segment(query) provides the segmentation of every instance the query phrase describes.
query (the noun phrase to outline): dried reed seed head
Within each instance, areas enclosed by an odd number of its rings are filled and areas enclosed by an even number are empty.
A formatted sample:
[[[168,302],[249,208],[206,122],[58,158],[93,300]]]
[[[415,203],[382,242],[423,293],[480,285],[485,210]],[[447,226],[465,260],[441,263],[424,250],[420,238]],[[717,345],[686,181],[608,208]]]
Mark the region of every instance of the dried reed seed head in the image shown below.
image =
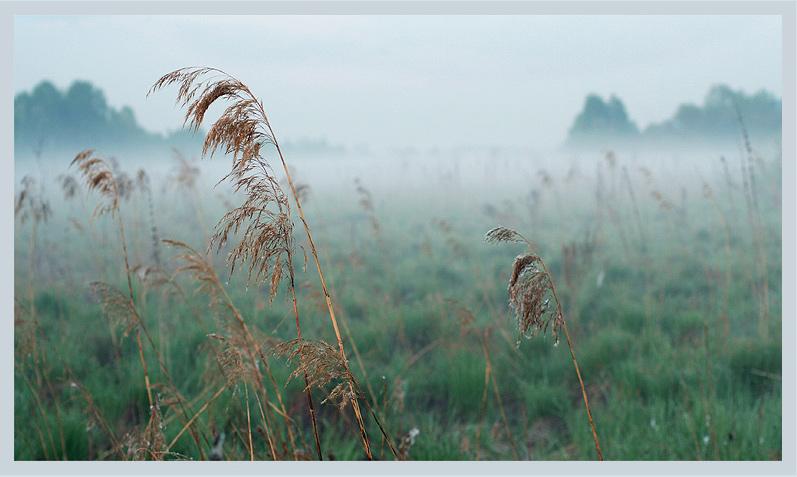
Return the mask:
[[[183,123],[196,130],[200,127],[210,106],[220,99],[230,103],[207,133],[203,147],[203,153],[212,155],[220,148],[226,153],[233,153],[235,161],[247,162],[257,157],[263,144],[274,144],[273,138],[267,129],[268,125],[262,106],[246,85],[222,71],[214,68],[190,67],[176,70],[161,77],[151,88],[149,94],[172,85],[178,85],[177,103],[186,110]]]
[[[210,340],[211,349],[216,361],[216,368],[208,369],[205,376],[208,382],[218,383],[221,375],[226,385],[231,386],[241,381],[252,383],[257,382],[261,377],[251,358],[253,352],[246,336],[240,331],[231,326],[225,330],[228,334],[211,333],[207,335]]]
[[[224,247],[231,236],[238,236],[240,241],[230,250],[227,259],[232,274],[240,263],[248,263],[248,278],[259,283],[268,281],[270,285],[270,295],[272,299],[275,295],[282,277],[282,268],[287,265],[287,254],[292,251],[292,241],[293,225],[289,215],[289,206],[287,198],[271,176],[245,176],[235,181],[235,187],[246,190],[247,196],[242,205],[226,213],[217,224],[215,233],[211,238],[211,244],[218,252]]]
[[[164,423],[161,415],[160,406],[160,397],[156,394],[154,406],[150,410],[151,413],[149,421],[143,431],[136,431],[129,433],[126,437],[125,442],[128,458],[132,460],[161,460],[165,457],[167,444],[164,432]]]
[[[278,343],[275,347],[275,354],[286,357],[291,362],[296,362],[296,367],[290,375],[290,379],[307,376],[306,391],[315,388],[324,391],[328,385],[335,384],[321,403],[332,402],[341,410],[353,400],[360,397],[356,383],[338,349],[323,341],[293,339],[289,341]]]
[[[249,278],[261,282],[269,281],[273,299],[282,276],[282,268],[291,250],[292,225],[288,200],[275,178],[269,165],[261,155],[262,146],[270,144],[276,146],[263,105],[242,82],[217,69],[192,67],[179,69],[161,77],[151,88],[150,93],[171,85],[178,85],[177,103],[185,109],[185,123],[195,129],[199,128],[209,107],[219,100],[227,102],[227,107],[207,132],[203,146],[203,155],[213,156],[217,149],[234,157],[231,171],[221,180],[229,180],[236,192],[243,192],[247,197],[242,205],[231,210],[220,219],[210,245],[218,251],[226,245],[231,236],[240,234],[240,242],[229,252],[228,262],[232,274],[240,262],[249,261]]]
[[[499,226],[488,231],[485,235],[485,241],[489,243],[503,243],[507,242],[512,243],[522,243],[527,241],[521,234],[509,228]]]
[[[121,196],[120,189],[129,187],[128,184],[120,185],[113,173],[111,167],[105,160],[95,156],[93,149],[87,149],[76,155],[70,166],[76,166],[82,175],[89,190],[98,191],[105,201],[98,204],[93,215],[100,215],[118,210],[119,202]]]
[[[225,292],[222,284],[215,270],[207,257],[183,242],[168,239],[164,239],[162,242],[177,249],[178,253],[174,259],[180,263],[175,270],[175,275],[185,273],[190,274],[197,284],[195,293],[207,296],[210,300],[211,309],[218,309],[222,301],[222,298]],[[228,308],[223,308],[224,313],[231,311]]]
[[[44,198],[43,192],[35,180],[29,176],[25,176],[21,181],[22,189],[15,198],[15,216],[19,218],[21,223],[26,223],[29,219],[36,223],[46,222],[50,216],[52,212],[49,201]]]
[[[144,285],[151,288],[159,287],[171,283],[171,279],[163,269],[157,266],[149,265],[139,264],[132,267],[131,270],[140,282]]]
[[[93,296],[100,304],[104,314],[111,324],[113,328],[123,328],[123,336],[127,336],[137,325],[137,315],[129,297],[117,289],[103,282],[98,281],[90,283],[90,289]]]
[[[559,307],[554,294],[552,281],[544,266],[540,257],[532,254],[527,254],[519,256],[515,259],[508,287],[509,303],[515,313],[518,330],[521,335],[526,338],[531,338],[539,333],[545,334],[550,327],[553,337],[557,345],[559,331],[563,323],[563,318],[559,312]]]
[[[373,232],[381,242],[381,225],[375,214],[375,209],[372,196],[369,190],[364,186],[359,178],[355,178],[355,185],[356,191],[360,197],[358,202],[359,204],[367,215]]]
[[[251,375],[248,368],[244,353],[237,347],[233,346],[225,346],[217,356],[217,359],[228,384],[231,385]]]

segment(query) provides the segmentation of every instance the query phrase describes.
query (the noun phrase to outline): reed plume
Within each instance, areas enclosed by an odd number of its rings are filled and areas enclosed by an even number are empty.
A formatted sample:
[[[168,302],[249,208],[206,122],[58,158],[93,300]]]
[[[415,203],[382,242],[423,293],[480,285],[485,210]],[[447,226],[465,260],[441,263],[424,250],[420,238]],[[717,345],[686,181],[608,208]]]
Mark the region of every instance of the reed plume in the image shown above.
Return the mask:
[[[307,375],[306,389],[315,388],[322,390],[329,385],[333,385],[331,390],[326,391],[326,397],[321,403],[329,402],[334,403],[341,411],[357,397],[362,397],[354,377],[348,369],[336,348],[323,341],[293,339],[279,344],[274,348],[277,354],[285,357],[290,361],[296,361],[296,366],[289,377],[294,378]]]
[[[24,176],[21,181],[22,189],[16,196],[14,209],[15,215],[23,224],[29,221],[36,223],[45,222],[50,217],[52,210],[49,202],[44,196],[36,180],[29,176]]]
[[[381,226],[376,216],[373,200],[371,192],[367,189],[359,178],[355,178],[355,185],[356,191],[360,198],[358,202],[363,210],[368,216],[372,231],[377,240],[381,240],[380,236]]]

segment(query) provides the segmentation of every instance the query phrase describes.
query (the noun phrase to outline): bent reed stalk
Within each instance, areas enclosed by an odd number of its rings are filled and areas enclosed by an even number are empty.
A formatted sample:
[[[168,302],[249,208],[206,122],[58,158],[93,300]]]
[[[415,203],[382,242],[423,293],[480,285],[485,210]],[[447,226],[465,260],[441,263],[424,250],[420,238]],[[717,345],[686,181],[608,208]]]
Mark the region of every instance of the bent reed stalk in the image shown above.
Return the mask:
[[[577,377],[596,451],[599,461],[604,460],[583,379],[576,358],[572,341],[552,276],[541,257],[532,252],[533,244],[520,233],[505,227],[498,227],[486,232],[485,241],[492,243],[525,243],[530,252],[515,259],[508,288],[510,304],[515,311],[519,334],[529,339],[540,332],[545,333],[550,328],[555,340],[554,345],[558,344],[559,339],[558,335],[559,329],[564,332],[570,355]],[[555,309],[550,309],[551,299],[555,305]]]
[[[243,238],[231,251],[227,259],[233,272],[237,263],[249,261],[249,277],[264,281],[270,274],[271,289],[270,294],[273,299],[281,280],[283,267],[292,269],[292,227],[289,204],[261,151],[264,146],[273,145],[279,158],[310,247],[336,339],[341,360],[349,377],[348,384],[352,408],[358,425],[365,454],[369,461],[373,459],[371,448],[358,400],[357,386],[351,373],[331,298],[320,262],[316,245],[302,207],[300,196],[263,105],[246,84],[218,69],[205,67],[189,67],[176,70],[161,77],[151,88],[148,94],[172,85],[178,85],[177,103],[185,110],[184,123],[196,131],[204,121],[207,110],[219,99],[229,103],[219,119],[213,123],[206,135],[203,146],[203,156],[212,156],[219,150],[234,157],[231,171],[221,180],[231,180],[236,191],[243,191],[248,196],[243,204],[224,215],[217,225],[211,244],[218,251],[226,244],[229,236],[243,229]],[[311,419],[315,420],[314,412],[310,411]],[[276,203],[278,211],[272,209]]]

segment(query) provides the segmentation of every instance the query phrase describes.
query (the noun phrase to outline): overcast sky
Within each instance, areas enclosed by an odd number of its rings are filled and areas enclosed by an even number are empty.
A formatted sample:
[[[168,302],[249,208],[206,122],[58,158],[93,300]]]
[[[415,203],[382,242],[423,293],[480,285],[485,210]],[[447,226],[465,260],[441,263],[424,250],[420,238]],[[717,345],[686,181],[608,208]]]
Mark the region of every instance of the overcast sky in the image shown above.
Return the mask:
[[[131,105],[143,127],[157,131],[173,130],[181,125],[179,112],[174,109],[174,90],[146,99],[145,92],[159,76],[177,67],[195,65],[216,66],[240,78],[263,98],[279,138],[320,137],[346,145],[403,146],[503,145],[545,148],[561,144],[587,93],[621,96],[631,116],[640,126],[669,117],[681,102],[701,102],[710,85],[722,82],[751,93],[763,88],[781,96],[781,21],[775,16],[333,16],[97,16],[15,17],[14,90],[27,90],[45,78],[64,88],[76,79],[88,79],[104,90],[112,106]]]

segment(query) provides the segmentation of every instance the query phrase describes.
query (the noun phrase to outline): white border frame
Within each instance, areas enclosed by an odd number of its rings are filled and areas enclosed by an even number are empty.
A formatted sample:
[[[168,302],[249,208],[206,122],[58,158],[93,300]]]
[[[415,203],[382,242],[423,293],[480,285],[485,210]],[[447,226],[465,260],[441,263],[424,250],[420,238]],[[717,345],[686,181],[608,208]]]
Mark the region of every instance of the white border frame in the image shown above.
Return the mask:
[[[328,1],[218,2],[178,0],[165,2],[141,1],[72,1],[0,2],[0,91],[0,156],[12,159],[0,161],[0,174],[7,206],[0,209],[0,223],[5,231],[0,237],[0,316],[4,316],[3,359],[0,367],[0,450],[0,473],[85,475],[108,474],[187,474],[191,475],[230,474],[387,474],[575,474],[631,475],[638,474],[795,475],[795,380],[797,337],[795,331],[795,293],[795,270],[797,266],[795,223],[797,216],[795,152],[795,93],[797,82],[795,75],[795,1],[789,1],[627,1],[447,1]],[[141,462],[19,462],[13,460],[14,419],[13,410],[13,321],[14,219],[11,206],[14,197],[13,104],[13,47],[14,15],[140,14],[163,15],[227,14],[238,15],[363,15],[574,15],[676,15],[765,14],[781,16],[783,37],[782,206],[782,297],[783,375],[782,398],[782,462],[684,462],[674,461],[602,462],[522,462],[500,461],[429,462]]]

